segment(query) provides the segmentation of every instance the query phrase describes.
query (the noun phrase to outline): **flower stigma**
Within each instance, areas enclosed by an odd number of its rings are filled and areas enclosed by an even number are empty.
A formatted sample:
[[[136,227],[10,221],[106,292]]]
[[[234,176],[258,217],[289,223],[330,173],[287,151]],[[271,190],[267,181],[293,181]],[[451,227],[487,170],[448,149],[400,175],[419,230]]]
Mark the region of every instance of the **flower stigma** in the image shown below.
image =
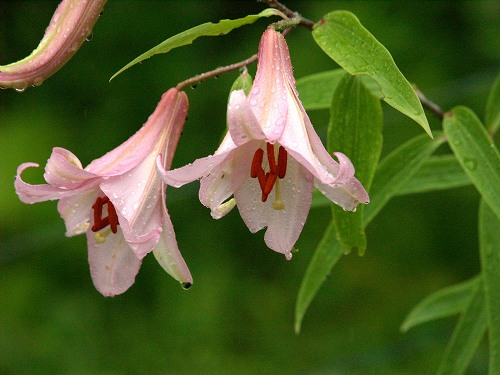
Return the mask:
[[[275,185],[275,200],[272,204],[272,207],[276,210],[281,210],[285,208],[285,205],[281,197],[281,192],[279,179],[283,179],[286,175],[287,163],[287,152],[283,146],[277,147],[277,144],[272,144],[266,141],[266,149],[269,168],[269,172],[265,172],[262,166],[264,155],[264,150],[260,148],[257,149],[252,160],[250,175],[253,178],[257,178],[262,192],[262,202],[266,202],[269,195]],[[276,150],[278,150],[277,161],[276,160]]]

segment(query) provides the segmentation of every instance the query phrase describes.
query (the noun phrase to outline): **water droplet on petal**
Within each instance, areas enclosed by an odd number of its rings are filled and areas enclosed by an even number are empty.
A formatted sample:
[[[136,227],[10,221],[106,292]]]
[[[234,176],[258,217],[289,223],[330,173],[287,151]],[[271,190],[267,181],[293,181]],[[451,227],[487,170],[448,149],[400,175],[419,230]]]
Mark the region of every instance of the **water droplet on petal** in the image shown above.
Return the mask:
[[[85,39],[85,41],[89,42],[90,41],[93,39],[93,32],[90,32]]]
[[[181,283],[183,289],[186,290],[190,289],[192,287],[192,283],[186,282],[182,282],[184,283]]]
[[[25,91],[26,89],[26,87],[22,88],[15,88],[15,91],[20,93]]]

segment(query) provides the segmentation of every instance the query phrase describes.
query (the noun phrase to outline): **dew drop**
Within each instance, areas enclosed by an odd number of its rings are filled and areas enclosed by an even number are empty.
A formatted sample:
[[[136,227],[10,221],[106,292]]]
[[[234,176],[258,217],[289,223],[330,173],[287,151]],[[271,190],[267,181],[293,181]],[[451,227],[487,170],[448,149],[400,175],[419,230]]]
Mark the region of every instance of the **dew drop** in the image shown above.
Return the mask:
[[[470,171],[475,171],[477,168],[477,164],[478,164],[476,159],[472,158],[465,158],[463,162],[466,169]]]
[[[89,42],[90,41],[93,39],[93,32],[91,32],[86,36],[85,41]]]
[[[181,283],[183,289],[186,290],[190,289],[192,287],[192,283],[186,282],[182,282],[184,283]]]
[[[38,77],[34,79],[33,83],[33,87],[38,86],[39,86],[43,83],[44,79],[42,77]]]
[[[26,89],[26,87],[22,87],[24,88],[15,88],[15,91],[21,93],[25,91]]]

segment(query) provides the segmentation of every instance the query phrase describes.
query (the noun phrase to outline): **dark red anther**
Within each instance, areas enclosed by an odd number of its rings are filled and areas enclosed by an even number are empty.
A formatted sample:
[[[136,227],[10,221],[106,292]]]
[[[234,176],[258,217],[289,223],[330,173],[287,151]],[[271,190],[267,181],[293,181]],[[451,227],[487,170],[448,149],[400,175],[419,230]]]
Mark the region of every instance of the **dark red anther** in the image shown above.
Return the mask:
[[[262,171],[262,162],[263,158],[264,150],[260,149],[257,149],[254,155],[251,166],[251,177],[254,178],[258,177],[258,170],[261,169]]]
[[[274,147],[272,144],[268,143],[266,143],[267,149],[267,154],[270,170],[271,173],[277,173],[277,169],[274,152]]]
[[[284,178],[286,174],[287,164],[287,152],[283,146],[279,146],[278,161],[278,176],[280,179]]]
[[[117,215],[116,210],[111,202],[107,196],[102,197],[98,197],[92,207],[94,211],[94,224],[91,229],[94,233],[110,225],[112,233],[117,233],[117,227],[119,224]],[[107,203],[108,216],[103,218],[102,215],[103,205]]]
[[[265,190],[264,189],[266,182],[266,176],[262,167],[259,167],[257,171],[257,175],[259,183],[261,190]]]
[[[263,190],[263,194],[267,195],[266,196],[270,194],[273,188],[277,178],[277,176],[275,173],[271,172],[270,172],[266,174],[266,180],[265,185]]]
[[[119,223],[118,222],[118,218],[115,207],[114,206],[109,200],[108,202],[108,215],[109,223],[112,233],[117,233],[117,227]]]

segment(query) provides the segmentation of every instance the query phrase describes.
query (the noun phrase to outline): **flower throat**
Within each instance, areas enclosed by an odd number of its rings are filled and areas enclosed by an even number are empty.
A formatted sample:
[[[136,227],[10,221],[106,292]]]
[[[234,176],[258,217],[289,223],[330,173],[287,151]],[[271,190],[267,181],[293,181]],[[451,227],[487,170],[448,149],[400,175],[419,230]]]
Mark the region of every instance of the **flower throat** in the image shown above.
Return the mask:
[[[266,202],[269,194],[270,194],[274,186],[276,185],[275,196],[275,200],[272,205],[273,209],[280,210],[286,208],[281,198],[280,184],[278,179],[282,179],[286,176],[287,162],[287,152],[283,146],[279,146],[278,153],[278,157],[276,162],[275,155],[275,146],[266,141],[266,148],[269,167],[269,172],[265,172],[262,165],[264,154],[264,150],[260,148],[257,149],[254,155],[251,166],[250,176],[253,178],[257,178],[262,192],[262,202]]]

